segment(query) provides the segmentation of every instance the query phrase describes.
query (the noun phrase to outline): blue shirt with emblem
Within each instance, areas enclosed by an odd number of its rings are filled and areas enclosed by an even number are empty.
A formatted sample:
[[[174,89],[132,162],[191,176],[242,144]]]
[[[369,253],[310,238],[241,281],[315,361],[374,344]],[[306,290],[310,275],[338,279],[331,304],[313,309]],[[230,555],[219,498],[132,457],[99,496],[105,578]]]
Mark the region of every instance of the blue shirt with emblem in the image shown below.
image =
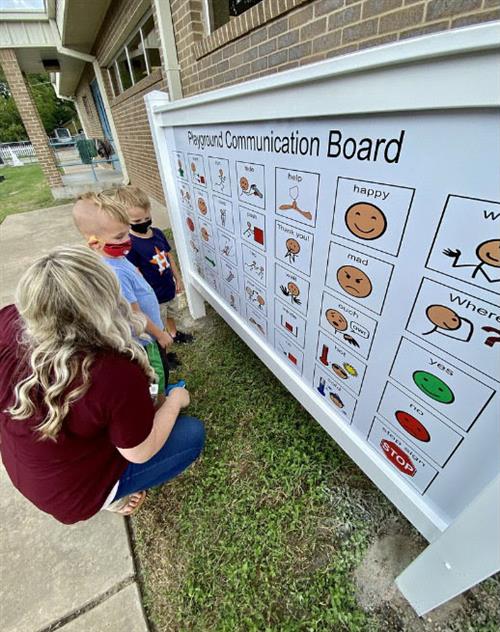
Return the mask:
[[[171,248],[166,238],[160,229],[152,227],[152,236],[148,238],[143,238],[130,234],[132,245],[130,252],[126,255],[128,260],[139,269],[146,280],[151,285],[160,304],[171,300],[175,297],[176,289],[174,277],[167,254]]]
[[[158,327],[163,331],[164,327],[161,317],[159,304],[155,294],[152,288],[133,264],[128,261],[125,257],[104,257],[104,261],[113,269],[119,281],[122,295],[128,303],[138,303],[141,311]],[[139,342],[145,346],[149,344],[147,340],[139,339]]]

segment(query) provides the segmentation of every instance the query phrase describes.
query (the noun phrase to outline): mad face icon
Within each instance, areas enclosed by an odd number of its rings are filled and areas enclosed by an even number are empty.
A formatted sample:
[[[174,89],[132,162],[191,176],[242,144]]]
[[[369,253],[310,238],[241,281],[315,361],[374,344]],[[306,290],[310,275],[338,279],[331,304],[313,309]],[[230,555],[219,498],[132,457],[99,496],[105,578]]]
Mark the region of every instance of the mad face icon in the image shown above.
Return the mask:
[[[451,264],[452,268],[472,268],[471,278],[473,279],[480,273],[484,276],[489,283],[496,283],[500,282],[500,276],[497,278],[492,278],[492,275],[498,274],[500,266],[500,239],[494,239],[485,241],[478,245],[475,252],[478,261],[473,263],[458,263],[463,253],[458,249],[453,250],[449,248],[443,249],[443,254],[452,260]]]
[[[293,282],[289,282],[286,287],[283,285],[279,286],[283,295],[290,298],[292,303],[300,305],[302,301],[298,298],[300,294],[300,290],[298,286]]]
[[[354,266],[346,265],[339,268],[336,275],[337,280],[340,286],[344,291],[352,296],[359,298],[366,298],[372,293],[372,283],[366,273]]]
[[[285,259],[288,258],[291,263],[295,263],[297,257],[300,252],[301,248],[300,244],[297,240],[293,238],[288,238],[285,243],[287,251],[285,255]]]
[[[374,240],[380,237],[385,233],[387,226],[387,221],[385,215],[376,205],[364,202],[351,205],[347,210],[345,216],[345,223],[350,232],[357,237],[364,240]]]
[[[435,333],[461,341],[470,342],[474,329],[473,323],[469,319],[460,316],[452,309],[446,306],[433,304],[428,306],[426,310],[426,316],[433,326],[431,330],[425,332],[421,335],[429,335]]]

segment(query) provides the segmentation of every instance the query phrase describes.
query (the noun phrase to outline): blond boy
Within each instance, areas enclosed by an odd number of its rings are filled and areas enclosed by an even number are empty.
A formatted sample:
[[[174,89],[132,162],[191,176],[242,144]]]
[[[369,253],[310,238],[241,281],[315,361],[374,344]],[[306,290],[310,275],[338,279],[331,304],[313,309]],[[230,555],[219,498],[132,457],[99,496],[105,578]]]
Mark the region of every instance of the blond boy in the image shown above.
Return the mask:
[[[159,306],[155,293],[136,268],[125,258],[131,247],[129,235],[129,222],[125,207],[108,192],[98,194],[90,193],[81,195],[73,209],[73,215],[77,228],[85,238],[89,247],[96,251],[114,271],[120,284],[122,295],[130,303],[132,310],[145,316],[146,320],[146,331],[157,342],[139,341],[144,345],[152,366],[159,377],[159,394],[163,394],[167,378],[160,356],[158,346],[164,349],[172,345],[172,337],[164,329]]]

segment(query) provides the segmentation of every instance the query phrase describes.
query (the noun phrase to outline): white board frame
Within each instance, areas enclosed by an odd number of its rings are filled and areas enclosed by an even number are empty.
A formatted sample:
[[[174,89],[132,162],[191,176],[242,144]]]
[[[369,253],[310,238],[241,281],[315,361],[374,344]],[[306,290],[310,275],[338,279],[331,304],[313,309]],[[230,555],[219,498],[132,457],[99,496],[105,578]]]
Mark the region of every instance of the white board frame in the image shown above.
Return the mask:
[[[234,330],[377,486],[434,547],[432,555],[425,551],[430,560],[418,565],[419,557],[401,576],[397,584],[420,615],[500,569],[500,551],[496,541],[500,526],[500,508],[491,502],[493,483],[474,500],[482,510],[488,505],[489,519],[484,521],[476,514],[475,543],[481,551],[468,550],[467,556],[454,555],[448,543],[460,536],[462,522],[464,534],[470,527],[465,511],[449,526],[423,502],[422,496],[405,486],[391,467],[380,460],[366,442],[311,393],[311,388],[304,384],[271,347],[262,342],[239,315],[235,314],[193,269],[188,253],[180,211],[177,207],[174,169],[167,146],[165,131],[179,126],[331,116],[431,111],[435,110],[500,109],[500,21],[488,24],[451,31],[367,50],[170,103],[166,94],[154,91],[145,97],[155,148],[192,317],[199,318],[205,314],[204,301],[209,302]],[[451,580],[445,583],[440,577],[441,591],[427,581],[417,589],[413,580],[421,573],[428,572],[443,550],[450,561],[442,561]],[[466,566],[472,555],[487,562]],[[276,106],[278,94],[280,102],[294,104],[281,110]],[[286,99],[295,93],[300,88],[300,99]],[[488,493],[491,507],[483,501]]]

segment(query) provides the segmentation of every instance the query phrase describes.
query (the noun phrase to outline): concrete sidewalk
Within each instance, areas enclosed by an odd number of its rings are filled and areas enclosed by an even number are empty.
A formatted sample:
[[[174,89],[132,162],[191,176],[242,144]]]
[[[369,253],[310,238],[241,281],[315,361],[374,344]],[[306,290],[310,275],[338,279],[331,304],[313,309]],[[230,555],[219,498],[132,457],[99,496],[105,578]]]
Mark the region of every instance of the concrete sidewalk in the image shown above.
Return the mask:
[[[0,467],[0,619],[2,632],[46,632],[55,628],[63,632],[147,632],[148,628],[142,609],[125,519],[104,511],[87,522],[66,527],[38,510],[22,497],[12,485],[4,469]],[[71,219],[71,204],[7,217],[0,227],[0,307],[12,302],[17,281],[22,273],[33,260],[56,245],[83,243]],[[158,226],[165,227],[168,222],[165,211],[155,204],[154,215]]]

